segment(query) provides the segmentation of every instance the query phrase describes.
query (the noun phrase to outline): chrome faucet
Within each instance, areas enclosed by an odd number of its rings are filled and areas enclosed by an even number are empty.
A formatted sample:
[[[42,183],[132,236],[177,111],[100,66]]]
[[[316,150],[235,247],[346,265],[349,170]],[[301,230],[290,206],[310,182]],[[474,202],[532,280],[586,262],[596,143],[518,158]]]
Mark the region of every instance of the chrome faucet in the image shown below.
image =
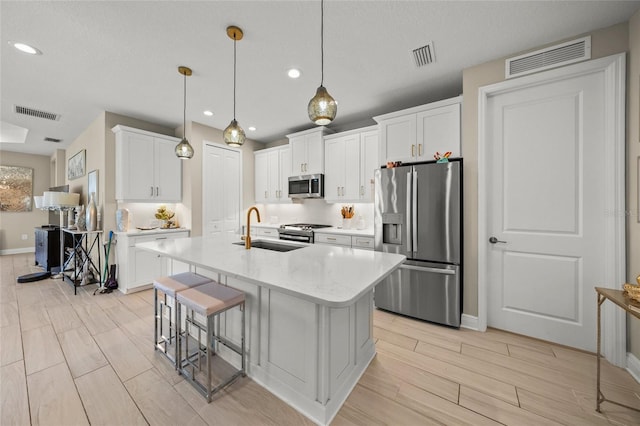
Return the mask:
[[[244,238],[245,242],[245,246],[246,250],[251,248],[250,226],[250,220],[251,212],[254,211],[256,212],[258,223],[261,223],[260,214],[257,208],[258,207],[253,206],[248,209],[247,214],[246,231],[246,235]]]

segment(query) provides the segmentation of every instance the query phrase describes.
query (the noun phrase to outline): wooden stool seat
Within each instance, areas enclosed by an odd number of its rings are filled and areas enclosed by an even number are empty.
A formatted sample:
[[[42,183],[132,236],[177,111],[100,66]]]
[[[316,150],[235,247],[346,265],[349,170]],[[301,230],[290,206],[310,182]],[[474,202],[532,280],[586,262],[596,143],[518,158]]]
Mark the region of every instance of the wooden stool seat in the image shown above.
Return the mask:
[[[244,302],[245,296],[243,292],[227,286],[221,285],[215,282],[211,282],[199,287],[185,290],[177,295],[178,301],[201,315],[207,316],[216,314]]]
[[[190,272],[186,272],[170,276],[159,277],[154,280],[154,288],[161,291],[165,294],[171,297],[175,297],[176,293],[196,286],[208,283],[213,281],[209,278]]]

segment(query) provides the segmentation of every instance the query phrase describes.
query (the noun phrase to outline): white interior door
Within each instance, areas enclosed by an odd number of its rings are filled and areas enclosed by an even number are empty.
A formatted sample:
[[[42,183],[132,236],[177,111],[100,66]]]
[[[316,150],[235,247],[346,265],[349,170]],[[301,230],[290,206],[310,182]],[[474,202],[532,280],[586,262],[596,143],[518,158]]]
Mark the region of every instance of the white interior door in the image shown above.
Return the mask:
[[[205,144],[203,160],[203,227],[205,236],[226,232],[238,232],[240,224],[241,200],[241,153],[237,150],[209,144]]]
[[[624,263],[624,250],[618,252],[620,240],[611,234],[612,210],[616,206],[609,194],[618,193],[623,182],[612,179],[613,169],[615,129],[607,119],[609,105],[606,72],[599,71],[571,74],[535,84],[527,84],[489,96],[486,100],[484,160],[484,184],[485,206],[481,248],[485,250],[487,294],[487,325],[498,328],[590,351],[596,350],[596,295],[593,287],[617,287],[619,276],[611,265],[612,253],[615,261]]]

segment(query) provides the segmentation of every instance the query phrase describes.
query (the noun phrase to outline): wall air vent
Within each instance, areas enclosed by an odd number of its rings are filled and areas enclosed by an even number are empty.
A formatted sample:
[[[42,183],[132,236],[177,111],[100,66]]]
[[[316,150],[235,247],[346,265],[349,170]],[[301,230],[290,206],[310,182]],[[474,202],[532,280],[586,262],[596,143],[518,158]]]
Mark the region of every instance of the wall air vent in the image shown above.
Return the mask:
[[[48,120],[57,121],[60,119],[60,115],[58,114],[42,111],[27,107],[15,105],[14,107],[16,113],[33,117],[46,119]]]
[[[429,64],[435,61],[435,53],[432,40],[426,45],[421,47],[413,50],[413,55],[416,67],[421,67]]]
[[[586,60],[591,59],[591,35],[583,38],[578,39],[515,57],[506,60],[505,65],[505,76],[507,79],[562,66]]]
[[[44,141],[49,142],[58,143],[62,142],[62,139],[59,139],[50,137],[46,137],[45,136]]]

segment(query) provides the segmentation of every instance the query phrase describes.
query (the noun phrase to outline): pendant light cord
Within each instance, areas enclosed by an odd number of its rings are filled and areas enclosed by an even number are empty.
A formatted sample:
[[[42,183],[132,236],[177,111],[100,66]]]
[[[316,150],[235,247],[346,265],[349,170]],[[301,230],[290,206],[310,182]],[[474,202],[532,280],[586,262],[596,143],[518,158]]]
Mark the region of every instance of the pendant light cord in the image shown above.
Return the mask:
[[[237,41],[236,36],[237,38],[235,31],[234,34],[234,84],[233,88],[234,106],[234,113],[233,111],[234,120],[236,120],[236,43]]]
[[[186,72],[184,74],[184,80],[183,101],[183,138],[187,139],[186,138],[186,77],[187,79]]]
[[[324,0],[321,0],[321,86],[323,86],[324,74],[324,35],[323,26],[324,18],[323,20],[324,8]]]

